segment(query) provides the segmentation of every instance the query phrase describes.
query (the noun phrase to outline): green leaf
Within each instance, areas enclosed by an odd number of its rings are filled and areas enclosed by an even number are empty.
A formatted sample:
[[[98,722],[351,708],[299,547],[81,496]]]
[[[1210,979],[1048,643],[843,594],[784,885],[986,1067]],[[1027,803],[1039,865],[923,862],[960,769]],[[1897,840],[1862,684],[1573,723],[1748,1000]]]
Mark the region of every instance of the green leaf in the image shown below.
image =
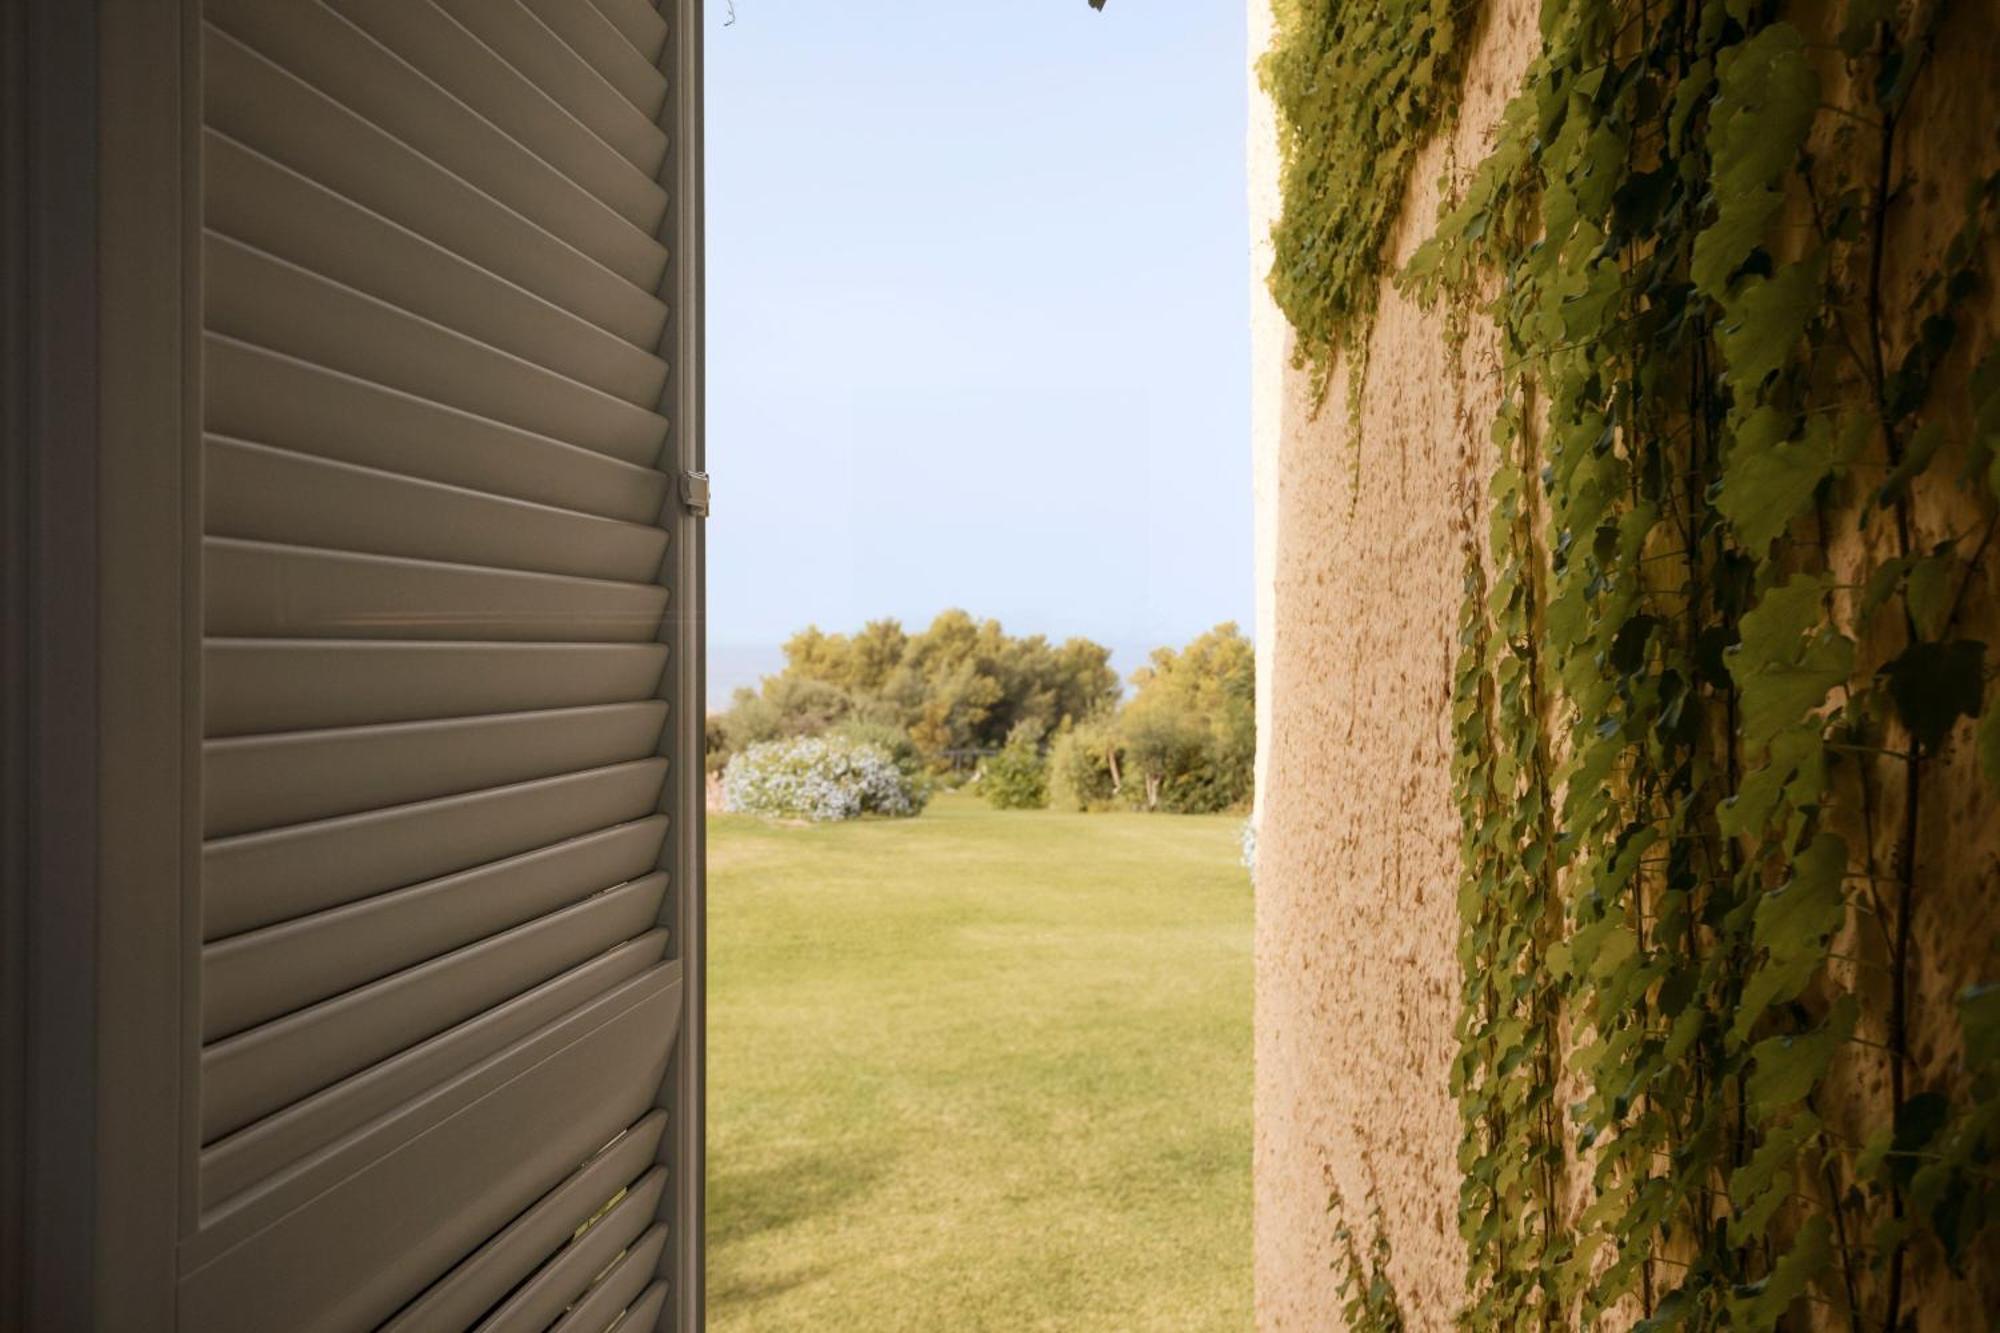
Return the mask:
[[[1800,995],[1825,962],[1830,937],[1846,922],[1846,901],[1842,886],[1847,864],[1847,845],[1837,836],[1821,832],[1795,862],[1793,877],[1778,889],[1762,895],[1754,911],[1753,941],[1770,956],[1750,971],[1731,1031],[1732,1038],[1741,1041],[1770,1005],[1788,1002]]]
[[[1872,1180],[1876,1179],[1893,1144],[1893,1127],[1884,1125],[1872,1133],[1855,1159],[1854,1173],[1857,1180]]]
[[[1985,644],[1971,640],[1958,640],[1947,643],[1916,642],[1882,669],[1898,714],[1922,753],[1935,753],[1959,717],[1979,714],[1983,682]]]
[[[1895,1110],[1890,1165],[1892,1174],[1906,1186],[1915,1173],[1917,1164],[1912,1156],[1928,1149],[1948,1120],[1950,1105],[1944,1094],[1924,1091],[1907,1099]]]
[[[1787,360],[1821,301],[1822,260],[1816,254],[1811,260],[1787,265],[1769,279],[1749,279],[1729,304],[1730,318],[1718,331],[1718,342],[1728,366],[1727,376],[1741,398],[1745,398]]]
[[[1796,164],[1819,103],[1818,79],[1806,57],[1804,38],[1791,24],[1776,22],[1741,44],[1725,49],[1718,58],[1718,92],[1712,106],[1708,139],[1713,161],[1717,221],[1696,238],[1690,273],[1697,287],[1711,297],[1723,298],[1730,278],[1762,242],[1769,223],[1784,201],[1772,185]]]
[[[1944,550],[1911,562],[1906,589],[1907,606],[1920,636],[1925,639],[1938,639],[1943,633],[1951,611],[1952,591],[1952,576],[1962,565],[1948,545]]]
[[[1801,1223],[1789,1250],[1775,1262],[1769,1275],[1760,1282],[1738,1289],[1738,1300],[1732,1303],[1732,1325],[1749,1329],[1770,1329],[1777,1326],[1795,1301],[1806,1294],[1809,1284],[1828,1269],[1832,1260],[1831,1225],[1826,1213],[1815,1211]]]
[[[1744,615],[1740,623],[1742,642],[1729,655],[1729,669],[1741,692],[1741,731],[1752,752],[1763,749],[1782,730],[1793,725],[1822,705],[1829,690],[1848,679],[1853,667],[1853,642],[1823,624],[1827,576],[1799,575],[1768,592],[1756,608]]]
[[[1784,1201],[1796,1177],[1796,1163],[1801,1150],[1818,1135],[1822,1123],[1809,1112],[1802,1112],[1788,1123],[1770,1129],[1750,1159],[1729,1175],[1728,1194],[1738,1213],[1729,1226],[1731,1243],[1740,1246],[1751,1244],[1763,1236],[1773,1214]]]
[[[1758,1043],[1749,1052],[1755,1066],[1748,1082],[1747,1091],[1753,1113],[1763,1117],[1796,1104],[1813,1091],[1825,1073],[1836,1049],[1852,1035],[1857,1009],[1853,995],[1843,995],[1822,1026],[1808,1033],[1773,1037]]]
[[[1929,422],[1918,428],[1904,447],[1903,456],[1870,502],[1877,507],[1887,507],[1907,494],[1911,482],[1926,469],[1944,442],[1945,433],[1941,423]]]
[[[1773,408],[1761,407],[1738,428],[1716,497],[1716,507],[1728,518],[1747,547],[1760,556],[1809,505],[1815,490],[1834,468],[1835,456],[1831,426],[1809,431],[1803,441],[1784,441],[1785,417]]]

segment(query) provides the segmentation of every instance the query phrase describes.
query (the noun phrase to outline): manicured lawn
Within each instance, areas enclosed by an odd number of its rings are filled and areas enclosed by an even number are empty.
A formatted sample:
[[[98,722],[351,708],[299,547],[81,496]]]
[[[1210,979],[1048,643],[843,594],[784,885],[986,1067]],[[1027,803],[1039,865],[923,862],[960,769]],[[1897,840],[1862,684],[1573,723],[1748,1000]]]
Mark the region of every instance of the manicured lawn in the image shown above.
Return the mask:
[[[1241,1329],[1250,1327],[1251,890],[1237,859],[1240,818],[995,812],[964,796],[942,796],[920,819],[799,828],[725,815],[710,819],[709,1322],[718,1330]]]

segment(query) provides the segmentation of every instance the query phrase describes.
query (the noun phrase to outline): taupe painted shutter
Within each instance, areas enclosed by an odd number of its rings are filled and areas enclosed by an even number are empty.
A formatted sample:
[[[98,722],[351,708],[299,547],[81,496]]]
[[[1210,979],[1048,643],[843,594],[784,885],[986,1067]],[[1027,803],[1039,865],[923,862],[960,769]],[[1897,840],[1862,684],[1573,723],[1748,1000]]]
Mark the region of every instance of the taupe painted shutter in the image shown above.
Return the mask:
[[[698,405],[698,311],[675,306],[700,288],[667,241],[697,234],[698,130],[666,70],[698,71],[689,43],[647,0],[204,0],[201,44],[202,612],[196,1203],[180,1258],[179,1326],[197,1330],[643,1329],[698,1318],[699,1200],[699,1050],[677,1049],[698,956],[698,811],[672,767],[676,729],[698,702],[698,659],[699,556],[677,487]]]

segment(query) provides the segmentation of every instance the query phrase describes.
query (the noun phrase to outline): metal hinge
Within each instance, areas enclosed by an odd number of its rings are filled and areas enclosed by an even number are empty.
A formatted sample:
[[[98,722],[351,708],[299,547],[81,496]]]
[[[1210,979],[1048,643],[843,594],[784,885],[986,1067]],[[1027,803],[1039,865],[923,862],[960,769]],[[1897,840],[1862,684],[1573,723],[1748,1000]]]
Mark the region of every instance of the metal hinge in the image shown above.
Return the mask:
[[[710,512],[710,479],[706,472],[686,471],[681,473],[679,480],[679,496],[684,508],[693,516],[707,518]]]

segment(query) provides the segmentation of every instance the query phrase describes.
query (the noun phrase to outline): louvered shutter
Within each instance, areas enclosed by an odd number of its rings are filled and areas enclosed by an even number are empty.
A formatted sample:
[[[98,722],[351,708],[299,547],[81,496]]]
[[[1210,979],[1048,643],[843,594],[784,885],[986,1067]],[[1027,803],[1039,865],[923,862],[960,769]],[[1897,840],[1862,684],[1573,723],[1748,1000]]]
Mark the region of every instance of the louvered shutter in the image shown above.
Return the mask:
[[[697,676],[699,553],[683,550],[676,472],[700,461],[673,406],[698,403],[698,325],[677,304],[699,288],[668,242],[691,236],[699,158],[665,70],[692,40],[645,0],[203,0],[201,41],[201,707],[196,1222],[181,1246],[179,1326],[199,1330],[651,1329],[692,1308],[668,1279],[689,1274],[689,1144],[699,1145],[698,1070],[671,1070],[698,950],[686,782],[669,769]]]

